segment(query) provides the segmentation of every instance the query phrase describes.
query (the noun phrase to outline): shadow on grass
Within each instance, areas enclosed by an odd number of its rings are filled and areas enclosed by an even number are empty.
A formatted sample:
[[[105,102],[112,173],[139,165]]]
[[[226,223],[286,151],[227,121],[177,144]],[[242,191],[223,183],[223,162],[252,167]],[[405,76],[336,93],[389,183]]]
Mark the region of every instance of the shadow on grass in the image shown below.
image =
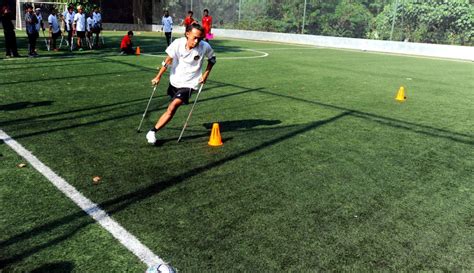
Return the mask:
[[[327,124],[334,122],[351,114],[348,112],[344,112],[328,119],[315,121],[304,125],[297,126],[296,129],[283,135],[261,143],[255,146],[233,154],[219,160],[189,170],[181,174],[162,181],[157,181],[151,185],[133,192],[126,194],[98,204],[99,207],[105,210],[110,214],[114,214],[123,210],[135,203],[153,196],[174,185],[181,183],[190,178],[201,174],[239,158],[267,148],[284,141]],[[66,240],[83,228],[93,223],[92,219],[84,219],[87,214],[81,211],[63,217],[13,236],[4,241],[0,242],[0,248],[5,248],[10,245],[14,245],[23,241],[27,241],[34,237],[44,234],[64,225],[70,225],[72,221],[77,221],[82,218],[87,223],[81,223],[74,227],[68,228],[68,231],[45,243],[41,243],[34,246],[28,245],[28,249],[7,258],[0,260],[0,269],[1,269],[23,259],[41,250],[52,246]],[[279,121],[267,121],[263,120],[259,122],[253,121],[249,123],[251,128],[256,124],[278,124]],[[239,124],[239,121],[234,121],[234,124]],[[243,126],[236,126],[235,129]],[[241,121],[240,124],[246,123]],[[274,129],[281,129],[279,127]]]
[[[54,101],[45,101],[35,102],[23,101],[25,102],[20,102],[8,104],[0,105],[0,111],[12,111],[19,110],[27,108],[42,106],[48,106],[52,105]]]
[[[316,101],[309,100],[273,92],[260,88],[259,92],[270,95],[298,101],[343,111],[350,111],[353,116],[365,119],[396,128],[404,129],[426,135],[448,139],[465,144],[474,145],[474,141],[472,139],[474,136],[450,131],[429,126],[396,119],[348,108]],[[216,81],[209,80],[208,82],[211,82],[219,86],[230,86],[241,89],[248,90],[248,87]],[[146,71],[151,69],[139,65],[135,65],[123,62],[119,62],[122,64],[132,66],[132,67]],[[466,140],[465,138],[471,138]]]
[[[404,121],[338,106],[267,91],[261,88],[255,89],[249,89],[241,86],[242,91],[224,96],[231,96],[248,92],[260,92],[264,94],[281,97],[282,98],[311,104],[323,107],[342,111],[342,113],[333,117],[328,119],[315,121],[304,125],[294,126],[295,129],[282,135],[260,143],[254,146],[235,153],[218,160],[191,169],[171,178],[156,182],[148,186],[126,194],[110,199],[99,204],[99,206],[110,214],[118,213],[131,205],[151,197],[168,188],[237,159],[267,148],[292,138],[298,135],[318,128],[327,124],[335,122],[345,117],[355,117],[364,119],[372,122],[376,122],[386,126],[403,129],[430,136],[444,138],[466,144],[472,145],[473,141],[465,138],[473,138],[470,135],[458,133],[425,125]],[[13,236],[4,241],[0,242],[0,248],[26,241],[31,238],[53,230],[63,225],[69,224],[71,222],[87,215],[82,212],[78,212],[55,220]],[[39,250],[53,245],[65,240],[78,230],[75,229],[54,239],[47,243],[34,246],[27,245],[29,249],[4,260],[1,262],[2,266],[9,264],[33,254]],[[256,121],[249,120],[245,121],[228,121],[229,128],[236,130],[240,128],[253,128],[257,126],[266,124],[271,125],[278,124],[277,121]],[[93,124],[104,121],[104,119],[90,123],[75,125],[75,127]],[[204,134],[198,134],[187,137],[189,139],[201,137]],[[83,224],[76,228],[79,229],[88,224]],[[208,124],[203,124],[206,129]],[[218,84],[224,84],[219,82],[214,82]],[[237,85],[226,84],[237,87]],[[60,130],[65,128],[60,128],[55,130]],[[114,119],[121,118],[116,116]]]
[[[85,126],[89,126],[102,123],[104,122],[117,120],[127,118],[133,116],[137,116],[137,123],[139,115],[143,114],[143,110],[138,111],[129,111],[125,114],[115,116],[87,122],[76,124],[71,124],[66,126],[29,133],[12,136],[17,139],[21,138],[28,137],[50,133],[58,131],[66,130]],[[254,92],[260,90],[261,88],[251,89],[233,93],[214,97],[209,98],[200,100],[200,102],[204,102],[209,101],[220,99],[227,97],[239,95],[250,92]],[[168,106],[155,106],[151,108],[150,107],[149,112],[165,109]],[[58,119],[58,120],[62,120],[75,119],[78,117],[74,115],[74,117]],[[92,116],[96,113],[90,113],[92,114],[81,115],[84,116]],[[46,123],[52,122],[51,120],[47,120]],[[105,110],[101,112],[109,112]],[[43,128],[45,126],[40,126]]]
[[[231,131],[244,130],[248,130],[254,128],[258,126],[270,126],[279,124],[282,122],[279,120],[274,120],[252,119],[246,119],[248,120],[243,120],[223,121],[219,122],[221,132],[225,131],[227,132]],[[203,133],[199,130],[196,134],[196,130],[187,129],[183,135],[182,139],[183,141],[197,139],[208,136],[210,135],[210,131],[212,127],[212,123],[206,123],[202,125],[206,128],[206,132]],[[177,138],[169,138],[167,139],[158,139],[154,146],[161,146],[168,142],[177,141]],[[289,127],[271,127],[266,129],[270,130],[275,129],[289,128],[294,126]],[[233,136],[228,138],[223,138],[223,142],[225,142],[233,139]],[[191,135],[186,135],[186,132],[195,132]]]
[[[36,65],[36,63],[29,63],[31,62],[25,63],[15,63],[20,67],[15,67],[7,68],[8,71],[19,70],[24,71],[30,69],[36,69],[41,68],[45,70],[41,72],[45,72],[48,73],[48,71],[46,71],[52,67],[54,67],[70,65],[69,60],[63,60],[63,62],[55,62],[48,65]],[[99,63],[97,60],[87,61],[81,60],[84,61],[79,64],[82,65],[86,65],[95,64]]]
[[[307,103],[331,109],[350,112],[352,116],[395,128],[403,129],[425,135],[448,139],[457,142],[470,145],[474,145],[473,135],[455,132],[430,126],[397,119],[374,114],[362,111],[325,103],[278,93],[266,90],[259,90],[258,92],[269,95],[291,100]],[[238,88],[247,88],[242,86],[226,83],[229,85]],[[217,81],[216,81],[216,83],[222,83]]]
[[[69,77],[71,76],[57,77],[34,79],[32,79],[16,81],[6,82],[0,83],[0,86],[10,85],[21,84],[26,84],[40,82],[49,81],[60,80],[69,79],[72,81],[77,81],[77,79],[86,78],[84,79],[90,80],[96,77],[103,76],[111,75],[124,74],[136,73],[141,72],[138,70],[122,70],[118,71],[104,73],[86,74],[82,74],[74,75],[74,78]]]
[[[269,126],[274,125],[281,124],[281,120],[274,120],[252,119],[247,119],[245,120],[220,121],[218,122],[222,131],[233,131],[241,129],[248,129],[253,128],[259,126]],[[206,123],[202,125],[207,129],[210,130],[212,127],[213,123]]]
[[[2,122],[0,122],[0,126],[4,126],[5,125],[23,123],[28,122],[28,123],[33,121],[36,119],[46,118],[51,117],[63,115],[80,112],[92,110],[105,108],[108,107],[118,106],[130,104],[136,102],[140,102],[148,100],[150,98],[146,97],[148,98],[144,98],[126,101],[119,102],[115,103],[98,105],[97,106],[87,107],[71,110],[65,111],[46,114],[36,116],[32,117],[18,119]],[[154,99],[161,97],[163,97],[166,95],[163,95],[159,96],[155,96]]]
[[[66,273],[73,272],[74,268],[74,264],[72,262],[66,261],[62,261],[64,262],[47,263],[42,265],[31,271],[31,273]]]

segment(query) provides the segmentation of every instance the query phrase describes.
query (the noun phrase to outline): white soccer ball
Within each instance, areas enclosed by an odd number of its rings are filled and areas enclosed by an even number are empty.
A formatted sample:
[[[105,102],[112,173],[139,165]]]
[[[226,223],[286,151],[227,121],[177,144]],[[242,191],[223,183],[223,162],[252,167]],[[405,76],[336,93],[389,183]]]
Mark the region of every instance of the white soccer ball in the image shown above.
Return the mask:
[[[171,265],[165,264],[164,263],[162,264],[154,265],[148,268],[146,272],[144,273],[176,273],[176,272],[173,267],[169,266]]]

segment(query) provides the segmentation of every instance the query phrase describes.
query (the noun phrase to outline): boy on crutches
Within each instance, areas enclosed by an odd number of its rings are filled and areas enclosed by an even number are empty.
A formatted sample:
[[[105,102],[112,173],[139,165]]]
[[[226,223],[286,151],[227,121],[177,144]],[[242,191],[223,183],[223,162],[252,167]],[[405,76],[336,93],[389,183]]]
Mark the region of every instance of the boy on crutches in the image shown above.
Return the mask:
[[[186,27],[185,37],[177,39],[166,49],[167,56],[162,65],[156,77],[151,81],[154,86],[158,85],[162,76],[169,67],[170,69],[170,83],[167,92],[172,99],[166,110],[146,135],[147,142],[151,144],[156,144],[156,139],[155,133],[164,127],[173,117],[179,107],[183,104],[188,104],[191,93],[196,91],[199,84],[205,83],[213,67],[216,62],[216,58],[213,50],[207,42],[203,41],[204,35],[203,28],[198,24],[191,24]],[[201,72],[203,62],[206,57],[208,63],[204,73]]]

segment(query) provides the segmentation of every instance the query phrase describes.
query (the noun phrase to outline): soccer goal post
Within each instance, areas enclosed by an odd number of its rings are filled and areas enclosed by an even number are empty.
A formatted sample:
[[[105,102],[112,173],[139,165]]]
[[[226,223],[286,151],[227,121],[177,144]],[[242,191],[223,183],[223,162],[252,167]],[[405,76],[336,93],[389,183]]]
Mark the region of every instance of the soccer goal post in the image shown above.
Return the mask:
[[[59,13],[63,13],[66,9],[67,3],[63,2],[47,1],[25,0],[16,0],[16,18],[15,27],[20,30],[24,29],[25,25],[24,17],[26,12],[25,5],[30,3],[35,11],[36,7],[41,9],[41,14],[42,18],[45,28],[48,28],[48,22],[47,24],[48,17],[51,13],[52,8],[56,8]]]

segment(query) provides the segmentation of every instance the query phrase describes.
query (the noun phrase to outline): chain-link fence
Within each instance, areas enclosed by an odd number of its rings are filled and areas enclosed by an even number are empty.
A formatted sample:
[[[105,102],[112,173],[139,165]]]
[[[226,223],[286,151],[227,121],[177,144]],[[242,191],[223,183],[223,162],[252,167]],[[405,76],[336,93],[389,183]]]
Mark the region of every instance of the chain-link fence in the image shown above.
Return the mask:
[[[194,11],[194,17],[197,21],[201,21],[203,9],[208,9],[212,17],[214,27],[289,33],[298,33],[331,36],[419,42],[472,45],[474,34],[474,8],[472,0],[429,0],[425,1],[413,0],[224,0],[220,1],[212,0],[135,0],[131,2],[142,2],[144,7],[142,15],[139,10],[135,9],[133,16],[137,24],[137,18],[143,18],[143,22],[159,24],[164,10],[168,10],[176,23],[180,23],[185,17],[188,10]]]

